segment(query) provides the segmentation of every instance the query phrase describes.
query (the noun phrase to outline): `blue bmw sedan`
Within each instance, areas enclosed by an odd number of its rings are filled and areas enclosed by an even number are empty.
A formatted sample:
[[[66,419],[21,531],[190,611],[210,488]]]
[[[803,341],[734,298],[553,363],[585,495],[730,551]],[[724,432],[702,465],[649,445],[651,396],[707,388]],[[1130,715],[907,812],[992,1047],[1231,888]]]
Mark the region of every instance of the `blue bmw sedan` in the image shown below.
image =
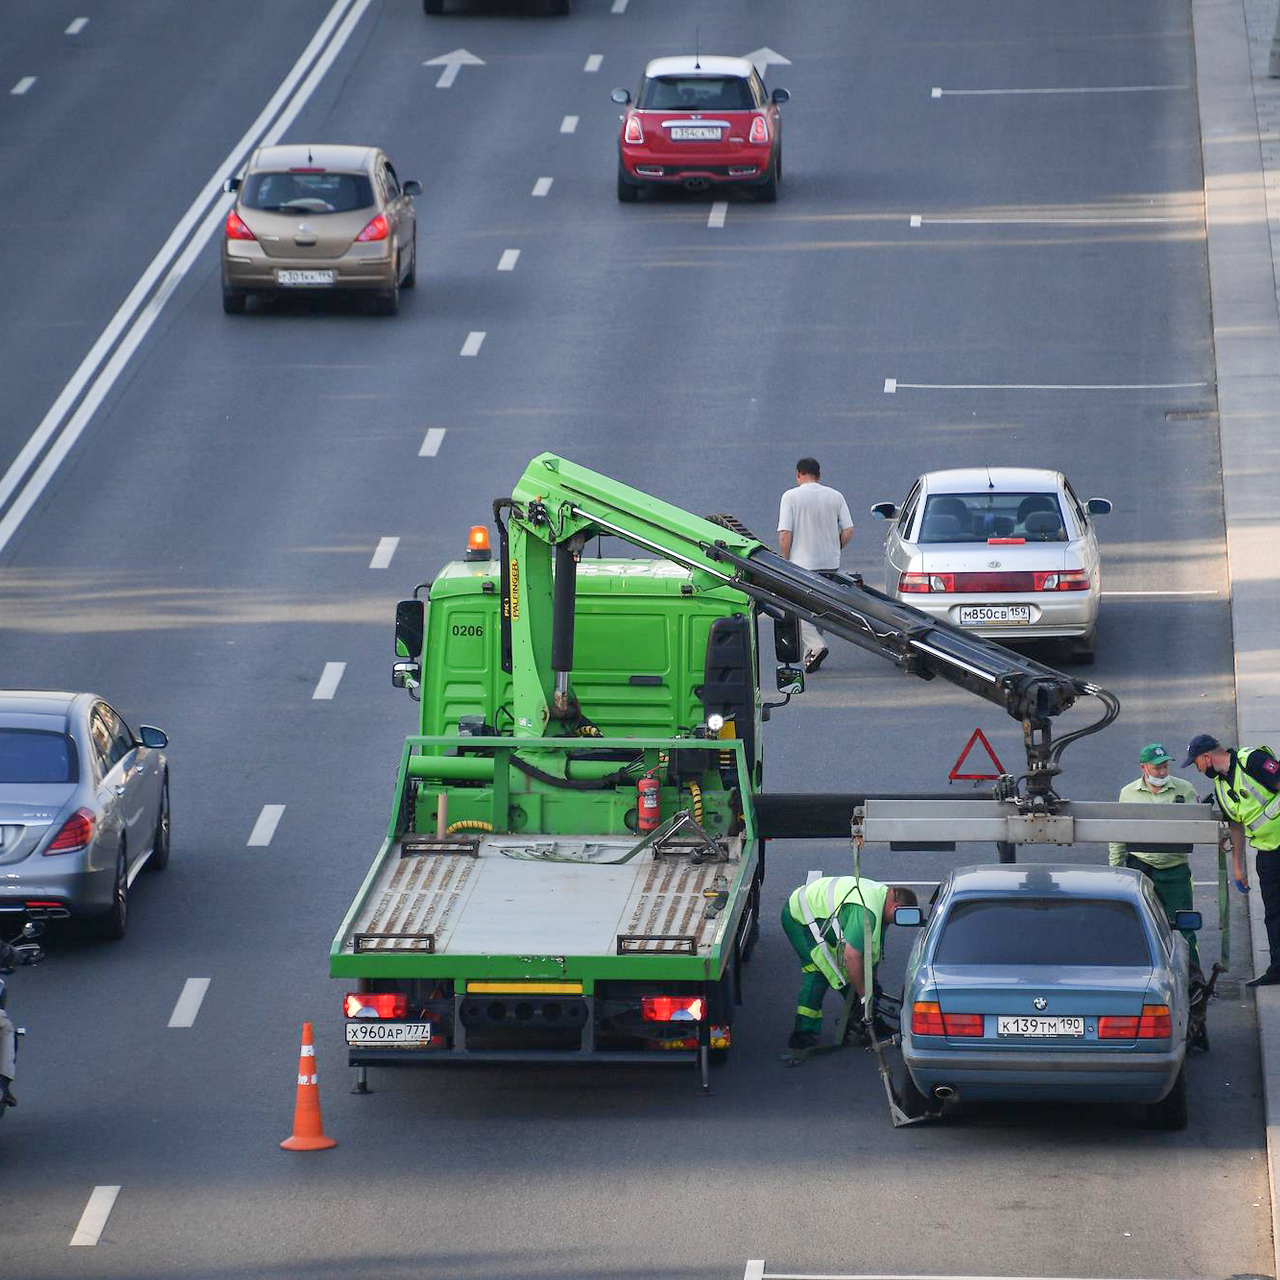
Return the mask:
[[[1189,956],[1185,939],[1171,927],[1148,879],[1136,871],[1102,866],[998,865],[956,869],[941,882],[931,917],[913,948],[907,967],[903,1006],[904,1108],[918,1112],[948,1099],[1040,1101],[1131,1102],[1146,1105],[1150,1122],[1159,1127],[1184,1128],[1187,1120],[1186,1049]],[[1180,928],[1199,928],[1198,912],[1179,912]]]

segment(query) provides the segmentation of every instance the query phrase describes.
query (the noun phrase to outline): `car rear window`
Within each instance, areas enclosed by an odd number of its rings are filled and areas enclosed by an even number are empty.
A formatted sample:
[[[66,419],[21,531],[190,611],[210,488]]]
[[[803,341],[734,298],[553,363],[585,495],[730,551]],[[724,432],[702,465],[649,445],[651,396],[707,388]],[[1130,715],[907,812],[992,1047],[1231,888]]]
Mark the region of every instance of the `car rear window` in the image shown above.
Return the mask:
[[[365,174],[281,171],[252,173],[246,177],[242,186],[240,200],[242,206],[251,209],[313,215],[348,212],[371,207],[374,203],[371,181]]]
[[[1054,493],[998,492],[993,491],[971,494],[930,494],[925,503],[919,536],[915,541],[922,543],[984,543],[992,537],[1021,538],[1028,542],[1065,541],[1067,537],[1058,496]]]
[[[751,110],[754,105],[748,81],[740,77],[682,76],[650,78],[646,83],[640,107],[648,109],[700,111],[713,110]]]
[[[41,730],[13,728],[0,728],[0,783],[33,784],[75,782],[78,774],[77,756],[73,740],[66,734]]]
[[[1133,905],[1113,900],[1043,898],[1022,900],[986,899],[958,901],[948,912],[933,958],[935,965],[1149,966],[1152,962],[1147,938]]]

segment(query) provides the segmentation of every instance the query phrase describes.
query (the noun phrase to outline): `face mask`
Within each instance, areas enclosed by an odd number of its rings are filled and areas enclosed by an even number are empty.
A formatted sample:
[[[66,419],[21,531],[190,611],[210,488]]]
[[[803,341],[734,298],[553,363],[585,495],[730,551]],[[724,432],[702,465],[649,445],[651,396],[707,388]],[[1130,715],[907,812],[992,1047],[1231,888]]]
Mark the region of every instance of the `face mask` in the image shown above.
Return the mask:
[[[1154,789],[1159,790],[1167,786],[1171,781],[1171,777],[1167,775],[1159,777],[1148,774],[1146,777],[1147,784]]]

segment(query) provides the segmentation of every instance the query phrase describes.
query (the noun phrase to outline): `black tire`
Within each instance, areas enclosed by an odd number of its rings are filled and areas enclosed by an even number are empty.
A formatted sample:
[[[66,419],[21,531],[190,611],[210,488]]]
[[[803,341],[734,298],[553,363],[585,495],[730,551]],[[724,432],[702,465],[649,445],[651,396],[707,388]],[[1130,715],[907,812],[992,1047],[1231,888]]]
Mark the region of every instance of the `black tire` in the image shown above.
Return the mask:
[[[623,166],[619,163],[617,179],[617,197],[620,202],[633,203],[637,201],[640,193],[639,188],[627,180],[625,176]]]
[[[898,1088],[899,1103],[904,1113],[911,1118],[917,1118],[932,1110],[937,1110],[936,1105],[920,1091],[910,1073],[904,1064],[901,1083]]]
[[[1073,642],[1070,649],[1071,660],[1078,665],[1090,666],[1094,664],[1096,655],[1097,632],[1096,628],[1085,636]]]
[[[163,783],[153,850],[145,865],[146,871],[155,872],[163,871],[169,862],[171,845],[169,781],[166,773]]]
[[[127,928],[128,908],[127,857],[123,840],[118,853],[112,905],[108,912],[95,921],[95,933],[101,940],[118,941],[125,937]]]
[[[375,301],[375,308],[378,314],[389,316],[393,316],[398,313],[400,302],[400,287],[397,267],[397,278],[390,289],[378,292]]]
[[[761,890],[758,881],[751,891],[748,908],[752,913],[752,921],[745,936],[742,940],[739,957],[742,964],[746,964],[752,955],[760,933],[760,918]]]
[[[548,5],[548,11],[551,16],[567,16],[570,12],[570,0],[549,0]]]
[[[224,286],[222,290],[222,307],[225,314],[232,315],[238,315],[243,313],[246,307],[247,297],[246,292],[230,289]]]
[[[1159,1102],[1150,1105],[1147,1109],[1147,1122],[1150,1127],[1168,1130],[1181,1130],[1186,1128],[1188,1121],[1188,1096],[1185,1061],[1168,1095]]]
[[[403,281],[401,287],[407,289],[414,288],[416,284],[416,233],[410,248],[412,254],[410,268]]]
[[[757,199],[761,202],[772,203],[777,201],[779,192],[780,172],[778,161],[775,155],[768,179],[756,188]]]

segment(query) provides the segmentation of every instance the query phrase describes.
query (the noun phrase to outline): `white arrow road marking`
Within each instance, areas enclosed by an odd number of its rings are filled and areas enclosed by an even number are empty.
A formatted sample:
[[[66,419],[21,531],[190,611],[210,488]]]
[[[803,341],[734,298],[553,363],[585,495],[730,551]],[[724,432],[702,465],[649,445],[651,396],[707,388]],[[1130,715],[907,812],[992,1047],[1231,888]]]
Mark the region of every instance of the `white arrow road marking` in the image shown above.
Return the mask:
[[[388,568],[399,543],[399,537],[388,537],[380,538],[369,565],[370,569],[383,569]]]
[[[285,804],[266,804],[263,808],[254,826],[247,843],[248,847],[264,847],[270,844],[278,824],[285,810]]]
[[[485,66],[484,61],[463,48],[451,52],[423,62],[422,66],[441,66],[443,69],[436,83],[436,88],[449,88],[454,84],[461,66]]]
[[[575,115],[566,115],[563,119],[559,131],[563,134],[571,134],[575,132],[579,121],[579,117]]]
[[[603,58],[601,54],[594,54],[589,55],[584,66],[584,72],[591,73],[598,72],[602,64]]]
[[[433,457],[437,456],[445,435],[445,428],[431,428],[427,430],[419,452],[419,457]]]
[[[345,670],[346,662],[326,662],[322,674],[312,695],[312,700],[332,700]]]
[[[36,83],[37,77],[33,76],[25,76],[20,79],[10,91],[12,95],[24,95]]]
[[[709,228],[724,228],[728,205],[726,201],[717,201],[712,204],[707,223]]]
[[[85,17],[78,17],[71,22],[65,30],[65,34],[70,35],[77,35],[89,24],[89,18]]]
[[[759,75],[765,77],[767,67],[771,64],[783,66],[792,66],[791,60],[787,58],[766,46],[745,55],[754,65]]]
[[[95,1186],[70,1242],[70,1246],[93,1246],[97,1244],[121,1189],[119,1185],[109,1186]]]
[[[514,270],[520,255],[520,250],[516,249],[506,249],[501,255],[497,269],[500,271],[509,272]]]
[[[553,181],[552,177],[539,177],[535,183],[531,193],[533,197],[545,197],[550,191]]]
[[[211,981],[209,978],[188,978],[185,983],[168,1023],[169,1028],[189,1028],[193,1026],[206,993]]]
[[[474,357],[478,355],[486,335],[485,331],[471,331],[465,340],[460,352],[461,357]]]

